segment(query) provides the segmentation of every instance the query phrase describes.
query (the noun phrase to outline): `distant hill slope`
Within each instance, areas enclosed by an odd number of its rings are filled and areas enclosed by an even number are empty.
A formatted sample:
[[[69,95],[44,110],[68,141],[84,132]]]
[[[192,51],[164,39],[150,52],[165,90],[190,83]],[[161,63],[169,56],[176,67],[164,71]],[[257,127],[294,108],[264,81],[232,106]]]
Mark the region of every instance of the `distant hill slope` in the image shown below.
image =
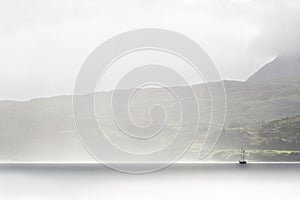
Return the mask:
[[[224,130],[218,143],[211,155],[211,159],[229,161],[237,161],[240,157],[239,149],[244,148],[246,149],[246,159],[252,161],[300,161],[300,151],[299,147],[300,143],[300,115],[297,116],[287,117],[281,119],[254,124],[248,127],[243,127],[229,128]]]
[[[60,96],[51,98],[37,99],[24,102],[0,101],[0,161],[38,161],[45,162],[49,161],[66,162],[91,161],[90,157],[76,138],[76,133],[73,119],[72,106],[72,96]],[[225,127],[230,130],[242,127],[246,128],[254,124],[300,114],[300,87],[293,84],[289,85],[273,84],[248,83],[233,81],[224,81],[227,95],[227,113]],[[139,96],[142,100],[131,111],[132,116],[138,116],[137,120],[140,123],[148,122],[149,118],[148,113],[149,104],[158,101],[162,103],[167,110],[176,114],[175,110],[176,100],[166,93],[161,89],[147,89],[140,91]],[[122,140],[122,135],[116,127],[112,117],[110,107],[104,105],[110,105],[109,100],[110,92],[102,92],[95,95],[100,109],[96,108],[96,115],[98,120],[101,121],[102,128],[109,137],[117,137],[117,141]],[[202,123],[208,123],[210,109],[209,105],[210,99],[204,85],[195,85],[194,88],[200,98],[199,104],[201,108]],[[176,127],[177,122],[173,114],[169,116],[170,121],[170,125],[166,126],[167,134],[171,133]],[[183,124],[182,128],[189,135],[191,126],[194,122],[191,118],[187,124]],[[172,88],[185,94],[187,87]],[[202,133],[207,125],[203,124],[203,128],[199,126],[199,133]],[[263,143],[260,148],[269,148],[268,143]],[[123,90],[124,95],[133,91],[130,90]],[[242,140],[250,145],[250,140]],[[156,142],[159,144],[164,142],[160,140]],[[191,101],[188,98],[182,101]],[[244,143],[243,147],[249,147]],[[210,85],[213,89],[214,84]],[[127,117],[121,119],[127,120]]]
[[[247,82],[253,82],[270,81],[274,82],[280,81],[280,82],[284,80],[289,82],[290,81],[299,80],[300,72],[300,56],[289,56],[285,55],[283,56],[279,56],[259,69],[258,71],[248,78]]]

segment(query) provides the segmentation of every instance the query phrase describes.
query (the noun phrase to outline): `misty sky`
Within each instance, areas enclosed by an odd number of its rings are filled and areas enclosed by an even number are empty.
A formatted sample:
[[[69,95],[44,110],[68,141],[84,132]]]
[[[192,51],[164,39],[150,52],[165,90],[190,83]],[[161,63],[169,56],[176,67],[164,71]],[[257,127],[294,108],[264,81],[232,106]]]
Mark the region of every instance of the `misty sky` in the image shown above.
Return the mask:
[[[164,1],[160,0],[144,1],[140,0],[80,1],[60,0],[20,1],[13,0],[0,2],[0,99],[10,99],[23,100],[38,97],[59,95],[72,93],[77,74],[82,64],[91,51],[111,36],[133,29],[151,27],[169,29],[183,33],[200,44],[214,61],[223,79],[245,80],[261,66],[276,56],[283,54],[299,53],[300,17],[300,1],[296,0],[171,0]]]

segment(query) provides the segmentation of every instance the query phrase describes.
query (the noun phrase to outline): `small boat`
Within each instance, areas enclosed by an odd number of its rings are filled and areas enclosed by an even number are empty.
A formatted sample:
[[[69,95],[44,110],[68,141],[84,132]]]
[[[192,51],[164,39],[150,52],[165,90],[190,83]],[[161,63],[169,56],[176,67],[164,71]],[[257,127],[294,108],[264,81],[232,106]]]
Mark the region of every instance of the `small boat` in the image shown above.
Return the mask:
[[[242,147],[241,152],[241,160],[239,160],[239,164],[247,164],[247,163],[244,158],[245,158],[245,151]]]

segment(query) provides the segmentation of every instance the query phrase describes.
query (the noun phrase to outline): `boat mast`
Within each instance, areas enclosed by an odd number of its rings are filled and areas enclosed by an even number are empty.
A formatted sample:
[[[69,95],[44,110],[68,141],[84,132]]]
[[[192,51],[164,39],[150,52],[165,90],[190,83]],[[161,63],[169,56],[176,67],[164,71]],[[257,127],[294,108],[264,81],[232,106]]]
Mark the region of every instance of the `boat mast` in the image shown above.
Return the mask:
[[[241,152],[241,160],[244,161],[245,155],[245,151],[242,147]]]

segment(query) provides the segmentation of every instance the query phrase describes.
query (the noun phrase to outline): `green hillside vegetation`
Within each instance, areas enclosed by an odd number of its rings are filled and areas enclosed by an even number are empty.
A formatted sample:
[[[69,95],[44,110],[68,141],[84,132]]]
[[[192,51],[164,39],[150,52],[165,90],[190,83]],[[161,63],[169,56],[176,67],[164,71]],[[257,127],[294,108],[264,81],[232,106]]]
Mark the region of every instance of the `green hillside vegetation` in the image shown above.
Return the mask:
[[[246,148],[246,158],[250,161],[300,161],[300,115],[295,115],[297,116],[287,117],[282,119],[265,122],[257,123],[244,127],[227,128],[223,130],[222,134],[219,141],[214,150],[208,159],[212,160],[233,161],[237,161],[240,157],[240,148]]]

